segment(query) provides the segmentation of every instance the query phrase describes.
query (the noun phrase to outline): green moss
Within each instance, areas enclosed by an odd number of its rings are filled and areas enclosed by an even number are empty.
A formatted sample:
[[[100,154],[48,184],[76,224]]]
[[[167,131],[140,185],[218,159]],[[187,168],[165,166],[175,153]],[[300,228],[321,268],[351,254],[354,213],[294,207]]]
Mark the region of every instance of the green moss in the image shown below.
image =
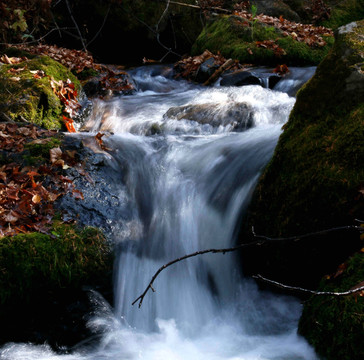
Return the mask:
[[[2,65],[0,68],[0,111],[2,111],[15,120],[21,117],[28,121],[44,127],[48,129],[60,129],[62,126],[62,113],[63,107],[61,101],[54,93],[51,86],[51,78],[57,81],[70,79],[75,85],[77,90],[80,90],[81,86],[78,80],[69,70],[59,63],[46,56],[41,56],[13,65]],[[46,76],[40,79],[35,79],[31,71],[43,70]],[[13,74],[11,69],[19,69],[19,72]]]
[[[70,225],[54,224],[50,235],[35,233],[17,235],[13,237],[0,238],[0,267],[1,271],[0,284],[0,304],[22,301],[24,303],[40,290],[50,291],[65,287],[76,288],[86,284],[91,284],[101,278],[110,270],[109,249],[101,232],[94,228],[79,229]]]
[[[351,22],[360,20],[364,18],[364,0],[343,0],[339,1],[327,1],[332,4],[331,9],[332,9],[330,18],[322,23],[323,25],[330,28],[335,29],[343,25],[347,24]]]
[[[332,37],[325,37],[327,45],[323,47],[313,48],[304,43],[299,42],[288,36],[284,37],[281,31],[277,29],[258,22],[250,22],[235,16],[220,16],[206,25],[198,38],[192,48],[192,53],[196,55],[201,54],[206,48],[216,54],[219,50],[224,57],[231,57],[237,59],[243,63],[249,63],[269,65],[275,65],[278,63],[282,63],[298,65],[305,65],[318,64],[326,56],[334,41]],[[275,40],[279,47],[284,50],[284,55],[276,53],[270,49],[257,46],[256,41]]]
[[[358,208],[364,209],[358,198],[358,190],[364,177],[364,144],[362,140],[364,135],[364,126],[363,122],[364,106],[362,100],[363,88],[354,84],[361,81],[356,78],[351,84],[347,80],[355,75],[361,77],[360,72],[352,71],[362,63],[363,43],[359,45],[355,42],[363,31],[362,24],[351,34],[340,35],[332,51],[318,67],[315,75],[298,93],[296,103],[277,145],[273,158],[264,173],[258,185],[252,208],[255,220],[270,236],[296,234],[298,229],[309,231],[337,225],[350,223],[354,216],[362,217]]]
[[[54,148],[59,147],[61,144],[61,140],[57,138],[47,138],[41,143],[36,143],[32,142],[28,143],[25,145],[25,149],[29,152],[31,156],[45,159],[49,159],[49,151]]]
[[[85,68],[80,72],[72,71],[72,72],[80,81],[85,80],[87,80],[93,77],[95,77],[99,75],[99,73],[95,70],[91,68]]]
[[[364,358],[363,336],[364,330],[364,297],[357,294],[343,297],[339,297],[329,296],[330,297],[315,296],[311,297],[305,304],[302,316],[299,325],[299,332],[307,338],[319,354],[331,360],[352,360]],[[364,253],[357,253],[347,262],[347,268],[344,273],[336,278],[322,280],[318,290],[320,291],[341,292],[346,291],[363,282],[364,276]]]

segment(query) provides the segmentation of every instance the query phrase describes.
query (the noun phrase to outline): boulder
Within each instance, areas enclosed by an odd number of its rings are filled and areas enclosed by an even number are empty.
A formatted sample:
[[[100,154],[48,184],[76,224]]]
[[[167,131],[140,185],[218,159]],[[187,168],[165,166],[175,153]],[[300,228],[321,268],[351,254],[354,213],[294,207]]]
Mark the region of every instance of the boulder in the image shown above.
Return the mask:
[[[261,85],[261,80],[250,72],[248,71],[240,70],[242,71],[237,71],[232,73],[226,74],[223,75],[221,80],[220,83],[221,86],[234,86],[255,85]]]
[[[250,2],[257,7],[257,14],[263,13],[270,16],[278,17],[282,16],[286,19],[297,22],[301,20],[301,19],[296,10],[302,10],[302,5],[303,1],[285,1],[280,0],[276,1],[266,0],[254,0]],[[293,2],[296,4],[291,3]]]
[[[223,105],[214,103],[200,104],[193,104],[170,108],[164,116],[176,120],[188,120],[195,121],[201,124],[208,124],[214,127],[231,125],[232,130],[246,130],[254,125],[253,114],[253,109],[249,104],[241,102],[242,103],[232,103],[234,102]]]
[[[276,27],[270,26],[260,22],[250,21],[234,15],[221,15],[210,18],[203,30],[198,37],[192,47],[192,54],[197,55],[202,53],[207,49],[214,53],[221,53],[226,58],[238,59],[241,63],[274,66],[278,64],[283,64],[300,66],[305,65],[316,65],[321,62],[327,54],[333,43],[333,37],[328,34],[323,35],[323,39],[327,44],[323,46],[310,46],[304,42],[297,41],[294,36],[289,36]],[[259,44],[265,41],[270,41],[276,48],[268,46],[264,47]]]
[[[70,179],[77,189],[82,189],[83,201],[79,201],[72,193],[67,193],[58,200],[55,205],[57,210],[62,213],[63,221],[69,221],[75,218],[80,226],[92,226],[102,230],[108,239],[112,239],[120,233],[120,219],[129,220],[130,214],[130,205],[127,200],[126,187],[121,189],[120,183],[125,175],[122,165],[119,167],[112,166],[113,159],[110,155],[103,151],[97,146],[94,136],[84,134],[82,141],[72,136],[66,136],[63,141],[62,146],[69,151],[76,151],[79,162],[84,164],[84,168],[80,171],[72,167],[65,170],[65,175]]]
[[[81,87],[80,82],[66,67],[46,56],[36,56],[28,54],[28,58],[23,58],[23,60],[15,64],[0,64],[0,113],[6,114],[4,116],[13,120],[22,121],[27,121],[39,125],[48,129],[61,129],[63,125],[62,114],[64,110],[64,105],[53,90],[55,82],[61,81],[66,82],[68,80],[73,83],[76,90],[80,93]]]
[[[302,315],[299,322],[299,333],[307,338],[310,343],[315,347],[316,352],[324,358],[332,360],[359,360],[364,358],[364,351],[362,335],[363,333],[363,322],[364,304],[363,291],[347,296],[324,296],[313,296],[305,302]],[[336,272],[322,279],[319,286],[318,291],[329,292],[345,292],[349,290],[353,290],[364,285],[364,254],[361,252],[353,255],[344,263],[339,268]]]
[[[248,230],[254,225],[256,233],[272,237],[285,237],[353,224],[354,219],[363,217],[364,209],[363,184],[364,172],[364,124],[364,69],[363,64],[364,44],[362,40],[364,33],[364,21],[359,21],[340,28],[336,33],[336,42],[329,54],[318,67],[314,77],[297,93],[297,100],[278,143],[273,157],[261,177],[254,193],[245,224],[244,239],[248,237]],[[262,273],[279,281],[297,285],[314,286],[324,274],[332,271],[351,254],[362,245],[357,231],[347,230],[308,238],[295,242],[270,243],[258,249],[244,251],[243,262],[247,272]]]
[[[236,86],[255,85],[259,85],[273,89],[276,84],[281,80],[281,76],[271,73],[256,73],[253,71],[238,70],[238,71],[223,74],[220,83],[221,86]]]
[[[195,81],[200,82],[198,83],[203,83],[209,79],[220,66],[216,63],[216,60],[212,57],[202,63],[199,67],[197,71]]]

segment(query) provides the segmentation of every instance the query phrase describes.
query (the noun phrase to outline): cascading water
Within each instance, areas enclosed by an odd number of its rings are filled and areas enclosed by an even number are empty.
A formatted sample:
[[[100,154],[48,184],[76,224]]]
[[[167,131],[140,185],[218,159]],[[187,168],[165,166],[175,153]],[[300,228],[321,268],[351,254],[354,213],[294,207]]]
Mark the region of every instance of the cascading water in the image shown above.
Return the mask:
[[[274,91],[257,86],[204,88],[167,77],[162,66],[135,69],[132,74],[139,87],[139,92],[132,96],[116,98],[107,102],[96,102],[87,126],[91,131],[108,130],[116,133],[106,140],[107,146],[113,149],[112,163],[126,168],[126,181],[132,206],[130,220],[124,223],[117,239],[118,258],[115,268],[115,308],[111,309],[99,298],[99,315],[90,322],[90,327],[103,334],[93,346],[76,348],[72,354],[58,356],[46,346],[35,346],[23,344],[8,344],[0,350],[0,359],[132,359],[237,360],[260,359],[281,360],[316,359],[314,352],[296,332],[301,306],[294,298],[259,291],[253,281],[242,277],[236,254],[207,254],[178,263],[162,272],[154,284],[157,293],[147,293],[141,308],[130,304],[141,294],[158,268],[169,261],[186,254],[208,248],[222,248],[234,245],[234,236],[239,217],[247,204],[260,172],[271,157],[278,138],[295,100],[284,92]]]

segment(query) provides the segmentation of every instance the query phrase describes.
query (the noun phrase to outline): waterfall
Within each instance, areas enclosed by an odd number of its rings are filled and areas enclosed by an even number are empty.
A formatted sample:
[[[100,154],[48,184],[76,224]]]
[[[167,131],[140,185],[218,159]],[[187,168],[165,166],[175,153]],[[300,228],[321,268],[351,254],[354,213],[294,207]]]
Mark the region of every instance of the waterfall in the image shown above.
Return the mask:
[[[255,360],[316,359],[316,355],[304,339],[296,334],[301,305],[295,298],[260,291],[252,280],[244,277],[236,254],[208,254],[192,258],[169,267],[160,274],[154,284],[156,292],[147,294],[141,307],[130,305],[143,291],[158,268],[172,260],[189,253],[209,248],[223,248],[235,245],[236,228],[241,214],[247,206],[260,173],[271,157],[284,124],[296,100],[285,92],[272,90],[258,86],[205,88],[171,78],[170,69],[161,66],[137,68],[131,72],[140,90],[135,95],[115,98],[109,101],[96,101],[87,126],[90,131],[109,131],[115,133],[104,142],[112,151],[113,166],[125,166],[125,181],[130,199],[130,219],[121,225],[122,231],[115,235],[117,254],[115,266],[115,305],[113,309],[95,294],[95,301],[99,304],[98,313],[88,325],[102,336],[91,346],[76,348],[71,354],[57,355],[47,346],[35,346],[27,344],[7,344],[0,351],[0,359],[143,359],[150,360],[164,359]]]

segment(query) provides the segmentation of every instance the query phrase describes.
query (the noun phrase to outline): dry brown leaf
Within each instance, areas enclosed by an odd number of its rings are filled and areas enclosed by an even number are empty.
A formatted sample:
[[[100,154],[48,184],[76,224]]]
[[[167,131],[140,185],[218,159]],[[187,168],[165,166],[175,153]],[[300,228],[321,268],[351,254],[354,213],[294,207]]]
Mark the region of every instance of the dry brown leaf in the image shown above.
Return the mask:
[[[42,199],[40,195],[39,194],[35,194],[32,198],[32,202],[35,204],[36,204],[40,203]]]
[[[57,148],[53,148],[49,150],[50,158],[51,163],[54,164],[58,161],[62,159],[62,151],[58,146]]]

